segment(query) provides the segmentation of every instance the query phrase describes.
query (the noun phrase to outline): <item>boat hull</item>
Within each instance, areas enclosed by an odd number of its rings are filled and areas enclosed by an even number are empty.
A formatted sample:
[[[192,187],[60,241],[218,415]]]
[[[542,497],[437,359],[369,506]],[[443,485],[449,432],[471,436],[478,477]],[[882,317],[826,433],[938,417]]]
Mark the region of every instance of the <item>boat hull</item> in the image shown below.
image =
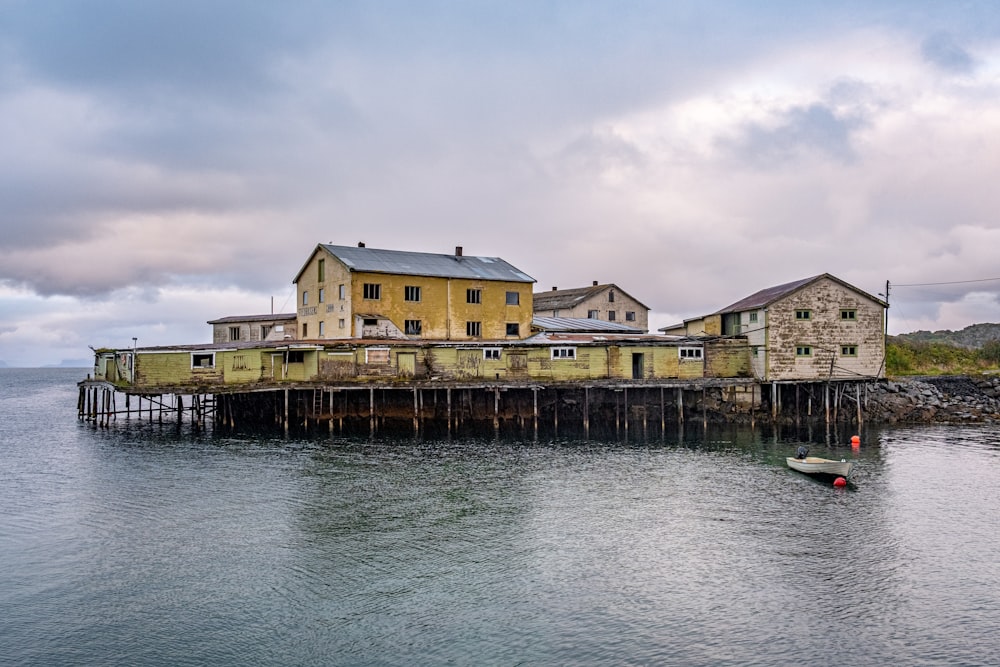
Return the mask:
[[[817,475],[824,475],[849,477],[852,467],[852,462],[848,461],[839,461],[817,457],[807,457],[803,459],[792,457],[787,457],[786,462],[789,468],[793,469],[806,474]]]

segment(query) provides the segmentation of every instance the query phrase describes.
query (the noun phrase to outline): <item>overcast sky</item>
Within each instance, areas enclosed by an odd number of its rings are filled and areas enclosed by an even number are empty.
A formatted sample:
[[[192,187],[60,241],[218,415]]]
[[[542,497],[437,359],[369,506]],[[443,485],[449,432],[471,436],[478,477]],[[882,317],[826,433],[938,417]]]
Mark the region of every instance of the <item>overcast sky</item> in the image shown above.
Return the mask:
[[[0,0],[0,359],[14,367],[90,358],[88,347],[210,342],[209,318],[295,310],[293,277],[318,242],[386,248],[502,257],[538,280],[536,291],[611,281],[651,307],[651,329],[715,310],[765,287],[828,272],[876,295],[891,281],[890,334],[1000,321],[1000,7],[995,0],[689,2],[397,1],[335,2]]]

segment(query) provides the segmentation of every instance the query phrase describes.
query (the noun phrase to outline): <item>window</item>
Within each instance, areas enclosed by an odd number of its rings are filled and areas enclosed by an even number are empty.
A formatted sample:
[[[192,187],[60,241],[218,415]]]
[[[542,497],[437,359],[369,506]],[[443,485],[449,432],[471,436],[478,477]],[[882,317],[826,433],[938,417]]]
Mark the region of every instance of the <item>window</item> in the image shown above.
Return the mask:
[[[319,283],[325,281],[325,260],[321,258],[318,260],[317,267],[317,279]]]
[[[417,336],[421,335],[422,331],[422,320],[405,320],[404,327],[404,333],[407,335],[413,335]]]
[[[841,320],[846,321],[856,321],[856,309],[842,309],[840,312]]]
[[[699,360],[703,358],[703,348],[699,347],[679,347],[679,358],[682,360]]]
[[[481,304],[482,290],[477,288],[471,288],[467,290],[467,303],[472,304]]]
[[[506,305],[519,305],[519,292],[515,291],[506,291]]]
[[[608,300],[610,302],[615,302],[615,294],[613,290],[612,289],[609,293]]]
[[[481,337],[481,322],[475,321],[467,321],[466,324],[466,335],[470,337]]]
[[[232,370],[248,370],[249,368],[247,361],[247,356],[243,354],[233,355],[232,362]]]
[[[260,340],[266,340],[270,334],[272,329],[271,325],[260,325]]]
[[[304,306],[308,305],[308,291],[303,291],[302,294],[302,305]]]
[[[588,319],[598,319],[598,310],[588,310],[588,316],[587,314]]]
[[[758,321],[758,313],[756,312],[753,312],[749,313],[749,322],[752,323],[757,323]]]
[[[616,311],[612,310],[608,312],[608,321],[615,321],[616,319]]]
[[[421,286],[404,286],[404,301],[417,302],[421,301]]]
[[[301,350],[294,350],[286,352],[286,359],[287,363],[304,363],[304,358],[305,352]]]
[[[363,298],[371,300],[380,300],[381,284],[364,283],[363,288]]]
[[[857,357],[857,346],[853,345],[842,345],[841,348],[841,355],[845,357]]]
[[[318,324],[318,335],[322,338],[325,334],[325,322],[321,320]]]
[[[318,293],[318,302],[320,303],[324,303],[325,301],[325,289],[323,288],[319,288]]]
[[[759,355],[760,346],[751,346],[750,350],[751,352],[751,356],[757,358]]]
[[[345,300],[346,296],[346,292],[345,285],[342,284],[338,286],[338,299],[341,300]]]
[[[240,341],[240,326],[233,326],[229,328],[229,341]]]
[[[812,350],[811,346],[796,346],[796,356],[808,357],[812,355]]]
[[[635,321],[636,319],[636,313],[633,311],[626,311],[625,316],[626,321]]]
[[[211,369],[215,367],[215,353],[192,353],[191,358],[191,365],[192,369]]]
[[[378,319],[374,318],[363,318],[363,326],[369,327],[378,325]]]
[[[576,359],[576,348],[572,347],[553,347],[551,350],[551,359]]]
[[[485,348],[483,351],[483,356],[484,360],[499,360],[501,357],[501,348]]]
[[[302,326],[302,336],[303,338],[307,338],[308,334],[308,323],[303,323]]]
[[[506,323],[506,336],[519,336],[519,323]]]
[[[800,309],[795,311],[795,320],[811,320],[811,311],[806,309]]]
[[[346,325],[346,322],[344,318],[340,318],[339,320],[338,318],[338,328],[340,329],[344,329]]]

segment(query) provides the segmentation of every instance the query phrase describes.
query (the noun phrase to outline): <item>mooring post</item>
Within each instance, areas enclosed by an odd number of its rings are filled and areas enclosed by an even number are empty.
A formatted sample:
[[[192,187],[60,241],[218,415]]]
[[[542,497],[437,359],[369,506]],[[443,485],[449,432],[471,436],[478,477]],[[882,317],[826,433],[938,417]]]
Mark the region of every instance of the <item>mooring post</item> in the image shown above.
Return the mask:
[[[857,420],[859,431],[862,425],[863,421],[862,411],[861,392],[861,384],[856,382],[855,387],[856,392],[857,414]]]
[[[629,433],[629,414],[628,393],[628,389],[626,386],[623,391],[624,413],[624,437],[626,442],[628,441]]]
[[[289,430],[289,400],[290,396],[289,394],[290,390],[286,388],[284,391],[284,399],[283,422],[283,428],[286,435],[288,434]]]
[[[494,438],[498,438],[500,425],[499,418],[499,411],[500,391],[499,386],[495,386],[493,391],[494,393],[494,407],[493,418]]]
[[[589,439],[589,387],[585,386],[584,389],[584,406],[583,415],[584,437],[585,439]]]
[[[374,396],[374,387],[371,387],[369,393],[369,406],[370,428],[370,436],[374,436],[375,430],[375,419]]]
[[[450,439],[452,431],[452,391],[450,387],[446,389],[446,400],[447,426],[447,433]]]
[[[772,382],[771,387],[771,396],[772,418],[772,422],[776,424],[779,411],[778,410],[778,386],[777,382]]]
[[[534,441],[538,439],[539,418],[538,403],[538,387],[532,387],[533,397],[533,427]]]
[[[678,386],[677,391],[677,419],[679,427],[683,425],[684,421],[683,394],[683,388]]]

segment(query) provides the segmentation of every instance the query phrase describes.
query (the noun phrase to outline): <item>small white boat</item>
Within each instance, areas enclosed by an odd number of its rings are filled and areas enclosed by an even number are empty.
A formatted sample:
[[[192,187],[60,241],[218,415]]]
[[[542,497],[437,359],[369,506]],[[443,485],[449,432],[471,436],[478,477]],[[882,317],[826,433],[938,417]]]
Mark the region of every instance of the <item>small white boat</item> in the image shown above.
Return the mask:
[[[852,462],[843,459],[839,461],[817,457],[808,456],[804,458],[792,457],[787,457],[786,460],[788,467],[803,473],[808,474],[839,476],[847,478],[850,474],[852,467]]]

